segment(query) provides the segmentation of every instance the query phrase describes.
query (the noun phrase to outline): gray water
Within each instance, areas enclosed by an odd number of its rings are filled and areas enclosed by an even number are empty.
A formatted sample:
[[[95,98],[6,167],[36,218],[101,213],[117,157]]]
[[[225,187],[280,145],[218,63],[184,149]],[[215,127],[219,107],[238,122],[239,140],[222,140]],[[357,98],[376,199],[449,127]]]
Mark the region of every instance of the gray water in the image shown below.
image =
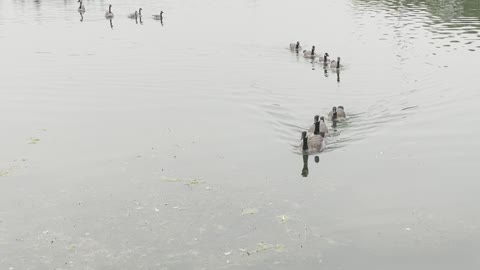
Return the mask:
[[[480,1],[476,0],[412,1],[388,0],[290,1],[256,0],[111,1],[115,17],[111,22],[103,17],[108,1],[84,1],[86,12],[81,18],[76,0],[27,1],[2,0],[0,6],[0,269],[437,269],[478,269],[480,241],[479,176],[477,165],[480,157],[479,122]],[[325,152],[303,157],[297,147],[301,131],[311,126],[315,114],[326,115],[333,106],[344,105],[349,117],[330,131]],[[343,68],[337,73],[290,51],[287,44],[299,40],[305,48],[315,44],[318,51],[342,57]],[[142,6],[143,22],[127,19],[128,14]],[[165,11],[163,24],[151,18],[161,10]]]

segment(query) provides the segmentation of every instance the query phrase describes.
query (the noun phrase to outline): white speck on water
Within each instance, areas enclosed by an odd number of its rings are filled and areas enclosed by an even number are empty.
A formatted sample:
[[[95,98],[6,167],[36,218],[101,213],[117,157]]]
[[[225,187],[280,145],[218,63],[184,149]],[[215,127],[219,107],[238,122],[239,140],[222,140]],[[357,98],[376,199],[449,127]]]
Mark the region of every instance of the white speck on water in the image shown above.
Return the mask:
[[[153,209],[156,211],[154,212],[158,212],[161,211],[157,208]]]
[[[230,252],[225,252],[224,255],[226,256],[230,255],[233,251],[233,250],[228,251]]]
[[[405,228],[406,231],[411,231],[411,228]]]

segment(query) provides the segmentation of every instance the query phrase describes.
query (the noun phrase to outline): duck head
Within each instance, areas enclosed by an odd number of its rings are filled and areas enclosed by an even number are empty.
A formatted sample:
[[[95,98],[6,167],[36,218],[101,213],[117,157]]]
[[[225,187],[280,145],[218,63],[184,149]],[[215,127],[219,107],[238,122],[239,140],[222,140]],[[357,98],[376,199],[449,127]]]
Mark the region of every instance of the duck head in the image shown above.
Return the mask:
[[[315,115],[314,118],[314,123],[318,122],[319,118],[319,115]]]

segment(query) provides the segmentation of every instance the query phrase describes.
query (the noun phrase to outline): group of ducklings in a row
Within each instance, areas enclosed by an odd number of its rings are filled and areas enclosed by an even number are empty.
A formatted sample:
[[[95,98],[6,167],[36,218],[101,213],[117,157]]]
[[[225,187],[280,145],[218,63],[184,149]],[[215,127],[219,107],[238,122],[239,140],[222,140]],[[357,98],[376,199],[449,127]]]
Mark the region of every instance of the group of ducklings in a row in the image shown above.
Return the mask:
[[[290,50],[299,53],[301,50],[303,53],[304,57],[307,58],[312,59],[313,62],[318,56],[318,61],[325,66],[328,66],[333,69],[340,69],[341,67],[340,61],[340,57],[337,57],[337,60],[330,60],[329,58],[329,54],[327,53],[321,54],[317,54],[315,50],[315,45],[314,47],[313,45],[311,50],[302,50],[302,48],[299,41],[295,42],[297,43],[290,43]]]
[[[301,139],[302,141],[300,147],[305,152],[311,151],[318,152],[322,151],[325,147],[325,137],[328,132],[328,128],[325,122],[325,118],[318,115],[314,116],[314,122],[308,131],[303,131]],[[328,119],[333,122],[341,121],[346,118],[346,114],[343,106],[339,106],[337,107],[333,107],[331,113],[330,111],[328,115]]]
[[[128,15],[128,18],[136,19],[138,18],[142,18],[142,8],[139,9],[139,10],[132,13]],[[111,9],[112,9],[112,5],[110,3],[109,8],[105,13],[105,17],[108,19],[112,19],[114,16]],[[78,0],[79,5],[78,10],[80,13],[84,13],[86,10],[82,0]],[[163,11],[160,11],[160,14],[156,14],[152,15],[153,19],[158,20],[163,20]]]

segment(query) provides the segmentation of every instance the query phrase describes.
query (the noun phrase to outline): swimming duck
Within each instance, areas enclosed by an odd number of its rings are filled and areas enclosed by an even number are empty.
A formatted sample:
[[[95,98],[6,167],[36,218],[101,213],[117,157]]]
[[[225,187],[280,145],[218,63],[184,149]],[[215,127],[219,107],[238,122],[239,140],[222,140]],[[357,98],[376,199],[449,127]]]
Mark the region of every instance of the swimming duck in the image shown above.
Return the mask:
[[[341,65],[340,64],[340,57],[337,57],[337,60],[332,60],[330,66],[331,67],[329,68],[340,69]]]
[[[346,116],[345,111],[343,106],[339,106],[337,110],[337,107],[333,107],[331,112],[328,115],[329,119],[333,121],[342,120],[346,118]]]
[[[340,118],[346,118],[346,114],[343,106],[338,106],[337,111],[337,117]]]
[[[303,48],[300,45],[299,41],[295,42],[297,43],[290,43],[290,50],[294,51],[298,51],[297,52],[301,50]]]
[[[312,150],[321,151],[324,146],[324,142],[323,137],[319,135],[307,136],[307,132],[303,130],[301,139],[302,141],[300,147],[301,147],[303,151],[308,151]]]
[[[328,64],[329,60],[330,61],[328,57],[329,57],[329,54],[327,53],[325,53],[324,56],[319,58],[319,62],[324,62],[322,63]]]
[[[309,58],[314,58],[318,55],[315,54],[315,46],[312,46],[312,50],[310,51],[305,50],[303,51],[304,57]]]
[[[333,107],[331,112],[329,112],[328,116],[329,120],[333,120],[332,121],[337,119],[337,108],[335,107]]]
[[[135,19],[138,17],[138,13],[136,10],[135,12],[128,15],[128,18]]]
[[[113,18],[114,16],[114,15],[111,11],[112,6],[110,3],[109,8],[109,10],[105,12],[105,17],[108,18]]]
[[[78,11],[81,12],[85,12],[85,8],[82,1],[80,0],[78,1],[79,5]]]
[[[158,20],[163,20],[163,13],[165,12],[161,11],[159,15],[153,15],[153,19]]]

